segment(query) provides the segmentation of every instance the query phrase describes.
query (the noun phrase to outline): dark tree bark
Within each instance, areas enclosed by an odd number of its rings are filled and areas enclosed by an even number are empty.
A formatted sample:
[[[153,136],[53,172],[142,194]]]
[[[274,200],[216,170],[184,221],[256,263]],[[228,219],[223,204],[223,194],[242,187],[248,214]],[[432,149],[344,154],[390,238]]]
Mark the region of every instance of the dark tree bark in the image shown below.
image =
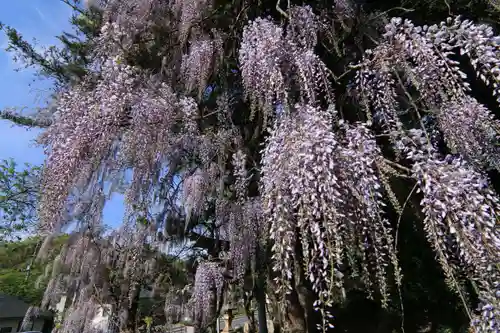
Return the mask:
[[[255,294],[257,303],[258,321],[258,333],[268,333],[267,322],[267,315],[265,287],[265,277],[259,275],[257,282],[255,290]]]
[[[126,324],[126,328],[125,332],[135,332],[137,327],[138,312],[139,306],[139,302],[140,292],[141,288],[137,288],[134,292],[132,303],[129,308],[128,319]]]

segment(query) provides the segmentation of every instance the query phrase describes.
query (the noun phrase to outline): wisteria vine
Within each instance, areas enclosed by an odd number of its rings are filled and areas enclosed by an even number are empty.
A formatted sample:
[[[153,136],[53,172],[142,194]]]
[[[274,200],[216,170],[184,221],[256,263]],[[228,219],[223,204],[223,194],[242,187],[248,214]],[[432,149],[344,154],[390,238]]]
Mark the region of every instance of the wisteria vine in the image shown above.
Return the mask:
[[[477,75],[499,99],[499,39],[490,27],[456,17],[437,25],[418,27],[408,20],[393,17],[377,45],[365,51],[360,62],[350,67],[355,73],[352,88],[363,111],[356,121],[347,121],[337,109],[332,86],[333,72],[317,51],[325,24],[310,6],[293,6],[284,11],[282,23],[270,17],[253,17],[239,30],[225,32],[207,23],[216,3],[209,1],[108,0],[88,4],[101,10],[104,21],[93,43],[94,59],[87,78],[60,92],[52,124],[40,139],[48,155],[43,174],[43,194],[40,204],[40,228],[47,234],[58,234],[76,222],[77,229],[44,276],[48,284],[42,307],[57,303],[63,292],[72,298],[59,332],[95,332],[92,319],[105,303],[112,306],[112,325],[125,328],[145,278],[157,273],[154,255],[158,230],[173,222],[183,237],[203,236],[214,241],[207,259],[197,265],[189,306],[178,307],[176,289],[169,289],[164,309],[166,316],[178,319],[189,310],[200,327],[211,325],[220,308],[224,289],[232,282],[247,287],[245,277],[274,277],[283,312],[288,310],[287,296],[295,291],[295,281],[304,278],[315,293],[314,307],[321,315],[320,331],[325,332],[336,323],[331,308],[345,291],[346,275],[356,271],[369,297],[379,297],[383,307],[388,307],[393,282],[399,288],[403,282],[395,240],[395,226],[388,213],[392,208],[401,215],[403,208],[389,185],[388,174],[398,177],[400,170],[420,188],[423,229],[451,287],[461,294],[458,272],[471,280],[481,301],[480,308],[469,312],[472,327],[479,332],[497,332],[500,326],[500,261],[499,200],[485,173],[500,168],[498,136],[500,125],[493,112],[474,98],[467,75],[453,56],[458,52],[468,58]],[[128,171],[124,227],[105,238],[102,217],[106,196],[104,183],[122,181]],[[354,15],[354,3],[338,0],[333,7],[337,16],[348,19]],[[445,149],[437,145],[425,120],[433,118]],[[150,208],[160,203],[165,207],[154,224]],[[216,254],[228,250],[225,260],[213,260]],[[389,138],[387,147],[382,147],[380,137]],[[397,156],[389,162],[387,150]],[[299,267],[304,267],[304,277],[298,276]],[[231,55],[238,64],[225,62]],[[270,272],[256,265],[269,265]],[[111,291],[120,290],[118,299]],[[149,62],[160,68],[147,68]]]

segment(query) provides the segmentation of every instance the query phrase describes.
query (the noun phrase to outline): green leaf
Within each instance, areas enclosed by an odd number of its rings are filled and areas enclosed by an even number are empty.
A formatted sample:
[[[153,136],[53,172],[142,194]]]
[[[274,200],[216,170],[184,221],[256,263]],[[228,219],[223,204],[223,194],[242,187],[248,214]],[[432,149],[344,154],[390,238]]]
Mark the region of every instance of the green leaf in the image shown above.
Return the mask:
[[[38,193],[40,170],[38,167],[34,167],[28,166],[23,169],[18,168],[17,164],[13,159],[0,161],[0,241],[7,239],[18,232],[26,232],[36,221],[36,207],[38,199]]]

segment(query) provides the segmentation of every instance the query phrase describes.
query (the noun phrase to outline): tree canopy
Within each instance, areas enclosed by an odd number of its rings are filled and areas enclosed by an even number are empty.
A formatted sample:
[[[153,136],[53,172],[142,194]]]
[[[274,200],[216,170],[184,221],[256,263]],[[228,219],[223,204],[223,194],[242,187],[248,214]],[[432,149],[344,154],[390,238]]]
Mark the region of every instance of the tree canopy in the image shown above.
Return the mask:
[[[36,212],[39,194],[40,168],[35,166],[26,165],[24,169],[20,169],[16,162],[13,159],[0,161],[0,241],[11,239],[14,237],[19,237],[23,233],[28,234],[33,231],[37,221],[37,216]]]

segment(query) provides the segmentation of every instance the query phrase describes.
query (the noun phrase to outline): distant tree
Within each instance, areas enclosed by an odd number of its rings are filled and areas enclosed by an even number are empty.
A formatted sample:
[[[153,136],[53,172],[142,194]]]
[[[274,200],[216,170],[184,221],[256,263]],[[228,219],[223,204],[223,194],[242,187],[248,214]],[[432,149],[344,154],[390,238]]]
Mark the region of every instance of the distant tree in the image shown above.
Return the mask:
[[[49,78],[54,80],[56,89],[63,88],[67,83],[78,81],[86,75],[87,71],[87,67],[92,61],[92,54],[89,52],[91,37],[96,36],[100,23],[100,17],[99,12],[91,9],[86,10],[81,7],[78,0],[60,0],[75,10],[70,19],[74,32],[64,32],[60,35],[55,37],[62,43],[58,46],[50,46],[43,48],[41,52],[36,46],[35,42],[28,42],[17,29],[0,22],[0,28],[5,34],[8,39],[8,44],[6,51],[13,53],[15,60],[26,67],[30,67],[37,70],[37,74],[43,78]]]
[[[39,195],[40,167],[34,166],[26,164],[24,169],[20,169],[16,162],[13,159],[0,161],[0,241],[5,240],[12,239],[12,237],[20,237],[21,234],[32,232],[37,220],[37,204]]]
[[[4,242],[0,243],[0,293],[18,297],[33,305],[40,305],[46,286],[42,278],[43,277],[46,265],[36,261],[36,255],[43,241],[42,237],[30,237],[21,241]],[[63,235],[56,240],[46,262],[51,263],[56,253],[57,253],[67,237]]]

